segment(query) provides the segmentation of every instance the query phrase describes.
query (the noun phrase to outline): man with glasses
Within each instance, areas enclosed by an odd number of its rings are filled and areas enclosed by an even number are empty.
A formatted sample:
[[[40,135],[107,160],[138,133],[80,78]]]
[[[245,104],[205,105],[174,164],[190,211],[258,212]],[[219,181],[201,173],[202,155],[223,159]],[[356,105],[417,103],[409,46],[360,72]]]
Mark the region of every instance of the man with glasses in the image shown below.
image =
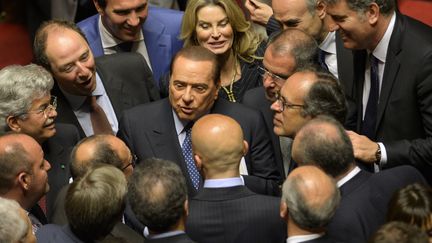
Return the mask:
[[[267,130],[270,135],[274,151],[276,164],[281,175],[287,175],[294,165],[289,162],[291,161],[290,150],[292,140],[285,137],[281,138],[275,135],[273,131],[273,116],[274,112],[270,109],[271,103],[275,101],[275,96],[287,79],[296,69],[304,67],[314,62],[318,47],[313,38],[301,30],[293,29],[289,29],[281,32],[271,38],[264,55],[263,67],[259,67],[263,80],[263,86],[247,91],[243,99],[243,103],[249,107],[257,109],[263,114]]]
[[[106,134],[101,134],[99,135],[95,135],[82,139],[74,148],[71,153],[71,171],[72,179],[76,180],[80,178],[94,167],[103,164],[111,165],[121,170],[127,179],[131,176],[136,162],[136,157],[129,149],[122,140],[112,135]],[[67,184],[59,193],[55,201],[53,219],[53,223],[60,225],[63,225],[68,223],[64,208],[66,195],[69,187]],[[126,239],[129,242],[142,242],[143,238],[131,229],[122,223],[118,222],[111,233],[114,236]]]
[[[50,185],[50,189],[46,196],[46,200],[41,200],[41,206],[50,219],[55,197],[60,189],[64,185],[68,184],[70,175],[69,168],[69,155],[72,148],[79,140],[78,132],[75,126],[68,124],[57,124],[54,122],[57,116],[56,108],[57,104],[56,97],[49,94],[54,82],[52,77],[46,70],[39,66],[33,64],[25,66],[10,66],[5,68],[0,71],[0,135],[10,131],[27,134],[33,138],[41,145],[44,152],[44,158],[51,162],[51,169],[48,173]],[[36,207],[40,214],[40,209]]]
[[[328,73],[314,70],[314,68],[306,68],[295,73],[288,78],[281,90],[276,96],[276,101],[271,105],[271,109],[275,112],[273,120],[274,126],[274,133],[279,136],[283,136],[293,138],[303,125],[313,118],[319,115],[327,115],[332,117],[337,120],[342,124],[344,123],[347,110],[345,97],[341,87],[335,77]]]

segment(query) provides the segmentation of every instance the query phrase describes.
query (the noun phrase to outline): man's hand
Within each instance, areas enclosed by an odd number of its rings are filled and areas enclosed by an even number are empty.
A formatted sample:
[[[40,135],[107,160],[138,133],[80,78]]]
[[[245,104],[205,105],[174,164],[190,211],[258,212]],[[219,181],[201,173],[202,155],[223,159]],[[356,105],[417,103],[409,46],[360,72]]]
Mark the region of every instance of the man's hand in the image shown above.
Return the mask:
[[[359,160],[366,163],[372,163],[376,162],[376,153],[379,145],[375,142],[371,141],[368,137],[361,135],[358,134],[352,131],[347,131],[347,133],[352,143],[354,152],[354,157]]]
[[[250,12],[250,16],[252,21],[265,26],[270,18],[273,14],[273,12],[272,8],[268,5],[264,3],[262,3],[257,0],[245,0],[245,5],[246,9]]]

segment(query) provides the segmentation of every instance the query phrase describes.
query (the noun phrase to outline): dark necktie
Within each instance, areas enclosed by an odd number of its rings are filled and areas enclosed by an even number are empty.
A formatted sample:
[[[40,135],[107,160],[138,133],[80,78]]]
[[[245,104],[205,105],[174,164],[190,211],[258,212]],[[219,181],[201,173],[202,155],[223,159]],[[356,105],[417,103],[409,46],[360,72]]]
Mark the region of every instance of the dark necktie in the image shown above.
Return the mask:
[[[324,70],[329,71],[329,69],[325,61],[325,58],[327,54],[327,52],[320,49],[319,48],[318,57],[318,61],[320,65]]]
[[[96,100],[97,100],[97,96],[90,96],[86,99],[90,107],[90,116],[91,122],[93,129],[94,134],[113,134],[112,128],[104,111],[99,105]]]
[[[193,184],[194,188],[198,190],[201,179],[201,177],[199,173],[193,158],[192,146],[191,141],[191,134],[192,124],[188,124],[185,128],[184,132],[186,132],[186,136],[184,141],[183,142],[182,147],[182,151],[186,164],[189,175]]]
[[[131,52],[133,44],[135,43],[133,42],[124,42],[122,43],[121,43],[115,46],[115,50],[118,52]]]
[[[379,87],[378,64],[379,60],[370,53],[370,89],[369,96],[362,125],[362,129],[361,131],[363,135],[367,136],[370,140],[375,140],[375,131],[377,116],[377,112],[379,96]]]

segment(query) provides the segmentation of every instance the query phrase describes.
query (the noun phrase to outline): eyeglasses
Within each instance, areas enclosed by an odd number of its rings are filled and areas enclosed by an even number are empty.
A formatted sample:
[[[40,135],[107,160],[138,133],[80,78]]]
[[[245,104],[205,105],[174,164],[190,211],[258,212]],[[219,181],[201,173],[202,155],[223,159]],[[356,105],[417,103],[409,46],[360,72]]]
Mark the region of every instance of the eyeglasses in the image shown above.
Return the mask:
[[[49,115],[52,111],[56,110],[57,106],[57,97],[55,96],[51,96],[50,102],[47,106],[36,110],[32,110],[22,113],[15,115],[15,117],[17,117],[29,114],[34,114],[38,115],[43,114],[46,119],[50,116]]]
[[[285,100],[285,98],[279,93],[281,92],[277,92],[275,96],[276,97],[276,101],[279,107],[281,107],[281,111],[282,113],[285,109],[285,107],[292,109],[301,108],[305,107],[303,106],[305,105],[295,104],[291,103]]]
[[[122,171],[126,170],[129,166],[132,166],[134,168],[136,165],[137,159],[138,159],[136,155],[134,154],[131,155],[131,159],[130,163],[129,163],[125,166],[121,168]]]
[[[258,66],[258,70],[261,76],[265,79],[268,77],[269,77],[274,81],[280,83],[281,83],[285,82],[288,77],[286,76],[277,75],[271,72],[264,67]]]

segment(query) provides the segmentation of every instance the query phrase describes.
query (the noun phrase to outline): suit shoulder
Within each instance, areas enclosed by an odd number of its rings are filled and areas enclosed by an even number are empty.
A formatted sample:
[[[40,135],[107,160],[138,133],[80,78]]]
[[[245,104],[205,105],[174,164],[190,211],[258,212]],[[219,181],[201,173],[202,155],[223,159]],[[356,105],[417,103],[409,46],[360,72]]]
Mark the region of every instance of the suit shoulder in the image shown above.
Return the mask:
[[[112,68],[121,69],[125,66],[128,66],[137,62],[141,60],[145,60],[142,56],[141,54],[134,52],[123,52],[121,53],[117,53],[109,55],[103,55],[95,58],[96,65],[97,63],[100,68],[100,66],[105,67],[105,65],[110,65],[109,68],[112,69]]]
[[[52,137],[53,140],[60,141],[66,141],[71,144],[74,145],[79,141],[79,136],[80,138],[79,132],[76,126],[72,124],[62,123],[56,123],[56,132],[55,136]]]
[[[251,107],[256,107],[260,105],[262,101],[262,98],[265,98],[264,93],[264,88],[262,87],[257,87],[246,91],[246,92],[243,98],[243,104],[248,106]]]
[[[151,117],[156,117],[162,111],[166,109],[167,109],[167,102],[169,103],[170,102],[166,99],[156,101],[152,102],[138,105],[126,110],[125,109],[124,116],[131,117],[137,117],[141,120],[144,115],[146,118]],[[147,120],[149,119],[144,119]]]

